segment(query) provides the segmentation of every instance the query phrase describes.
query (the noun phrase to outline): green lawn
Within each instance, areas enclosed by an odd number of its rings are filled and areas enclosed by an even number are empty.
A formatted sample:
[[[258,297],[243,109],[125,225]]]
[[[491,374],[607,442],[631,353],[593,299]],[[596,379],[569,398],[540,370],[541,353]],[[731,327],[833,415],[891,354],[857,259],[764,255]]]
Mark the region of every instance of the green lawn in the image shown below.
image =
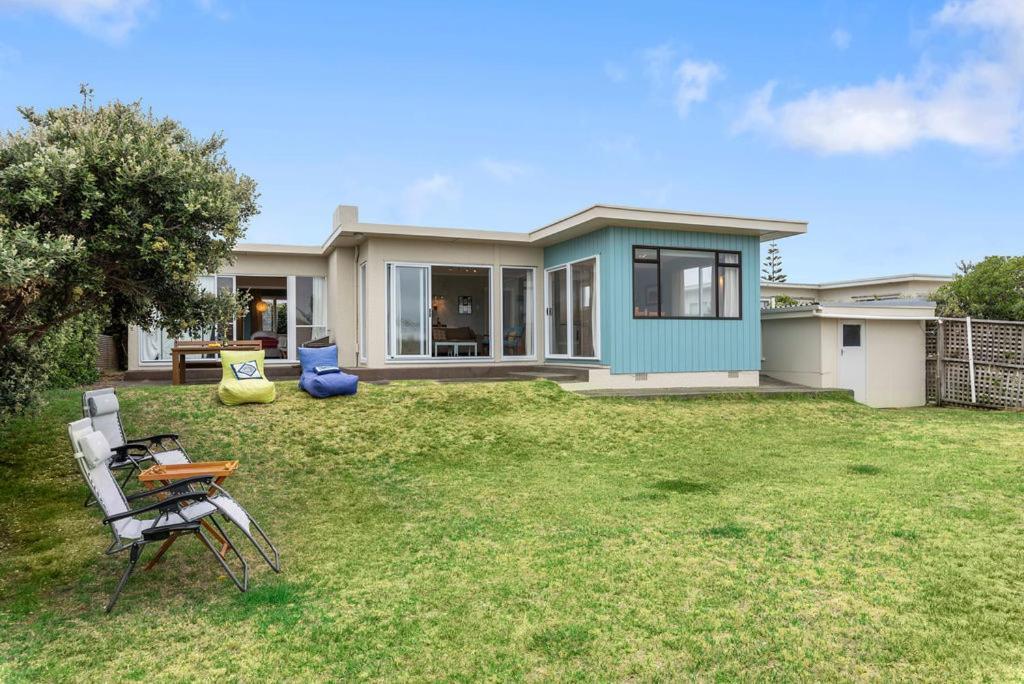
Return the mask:
[[[6,426],[0,439],[0,680],[108,679],[183,680],[200,675],[254,681],[349,679],[728,679],[1021,679],[1024,672],[1024,414],[935,409],[877,411],[840,399],[584,400],[548,383],[440,384],[422,382],[363,387],[356,398],[315,401],[282,382],[275,405],[220,407],[211,386],[130,388],[119,391],[131,433],[178,430],[194,456],[242,458],[243,464],[228,488],[263,522],[283,553],[283,574],[257,568],[249,594],[238,594],[195,540],[182,540],[158,569],[135,576],[111,617],[101,611],[124,562],[100,555],[110,538],[96,510],[82,508],[84,489],[69,452],[64,425],[78,413],[77,393],[53,393],[38,414]]]

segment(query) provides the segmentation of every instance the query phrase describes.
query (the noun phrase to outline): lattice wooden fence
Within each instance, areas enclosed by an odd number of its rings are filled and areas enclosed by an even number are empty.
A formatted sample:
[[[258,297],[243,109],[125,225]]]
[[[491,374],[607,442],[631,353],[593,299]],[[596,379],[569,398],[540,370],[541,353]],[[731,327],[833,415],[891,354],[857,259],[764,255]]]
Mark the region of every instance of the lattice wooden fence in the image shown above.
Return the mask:
[[[952,404],[994,408],[1024,408],[1024,322],[941,318],[926,328],[926,389],[929,400],[939,404]]]

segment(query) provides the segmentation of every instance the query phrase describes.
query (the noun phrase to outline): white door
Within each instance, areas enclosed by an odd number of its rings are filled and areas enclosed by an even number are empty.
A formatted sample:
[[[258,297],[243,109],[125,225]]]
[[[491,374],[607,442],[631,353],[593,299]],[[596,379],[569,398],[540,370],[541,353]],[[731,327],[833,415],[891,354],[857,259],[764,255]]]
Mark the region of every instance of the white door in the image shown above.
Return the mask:
[[[865,338],[865,325],[863,321],[839,321],[839,356],[837,374],[837,385],[841,388],[853,390],[855,401],[864,402],[866,398],[866,358],[864,346]]]

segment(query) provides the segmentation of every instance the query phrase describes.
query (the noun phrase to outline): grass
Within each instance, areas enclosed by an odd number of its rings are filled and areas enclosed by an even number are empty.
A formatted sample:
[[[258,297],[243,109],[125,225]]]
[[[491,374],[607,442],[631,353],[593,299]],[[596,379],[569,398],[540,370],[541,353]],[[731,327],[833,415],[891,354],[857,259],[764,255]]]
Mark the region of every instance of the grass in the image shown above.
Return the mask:
[[[197,543],[184,539],[159,567],[132,580],[113,616],[101,612],[123,563],[99,554],[109,540],[95,509],[82,509],[83,486],[69,454],[63,427],[78,411],[77,393],[53,392],[38,413],[6,425],[0,437],[0,681],[111,679],[177,681],[203,676],[234,680],[617,679],[1019,679],[1024,677],[1024,415],[943,409],[876,411],[839,398],[725,398],[697,401],[582,399],[548,383],[440,384],[422,382],[364,387],[355,398],[314,401],[282,382],[275,405],[228,408],[218,405],[211,386],[127,388],[119,392],[131,433],[178,430],[194,455],[243,459],[228,487],[265,525],[282,550],[285,572],[257,571],[245,596],[232,589]]]

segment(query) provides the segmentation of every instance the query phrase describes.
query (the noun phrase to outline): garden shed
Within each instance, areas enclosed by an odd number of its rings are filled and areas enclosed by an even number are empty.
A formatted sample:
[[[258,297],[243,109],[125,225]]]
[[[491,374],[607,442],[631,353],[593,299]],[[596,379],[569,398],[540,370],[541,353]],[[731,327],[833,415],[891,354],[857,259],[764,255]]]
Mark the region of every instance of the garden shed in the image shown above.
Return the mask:
[[[762,373],[780,380],[818,388],[836,388],[853,390],[857,402],[880,408],[919,406],[926,404],[925,341],[925,323],[934,318],[935,302],[923,300],[891,300],[872,302],[825,303],[762,310]]]

